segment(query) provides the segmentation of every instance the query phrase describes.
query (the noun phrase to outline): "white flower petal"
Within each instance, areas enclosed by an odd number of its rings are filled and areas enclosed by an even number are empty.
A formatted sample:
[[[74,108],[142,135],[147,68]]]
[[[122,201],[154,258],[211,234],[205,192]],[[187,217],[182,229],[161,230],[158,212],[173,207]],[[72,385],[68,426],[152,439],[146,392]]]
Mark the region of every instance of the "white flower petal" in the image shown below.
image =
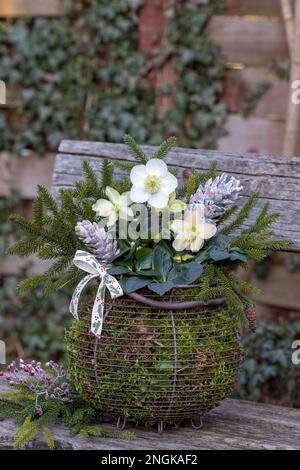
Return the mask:
[[[152,206],[159,209],[162,209],[166,207],[168,203],[168,194],[167,194],[162,191],[160,191],[154,194],[150,194],[150,196],[148,200],[148,203]]]
[[[174,220],[170,225],[171,230],[176,233],[180,233],[183,232],[184,228],[184,221],[182,220]]]
[[[146,170],[148,175],[153,175],[161,177],[165,177],[167,175],[168,171],[167,165],[162,161],[164,160],[154,158],[154,159],[149,160],[146,165]]]
[[[131,182],[135,185],[143,185],[144,183],[145,178],[147,177],[147,173],[146,166],[144,165],[138,165],[134,167],[133,167],[130,174],[130,178]]]
[[[118,218],[118,216],[116,212],[115,211],[111,211],[111,213],[110,213],[108,218],[107,227],[112,227],[116,222]]]
[[[173,242],[173,246],[176,251],[184,251],[188,246],[188,244],[185,238],[180,237],[176,237]]]
[[[200,236],[198,236],[191,242],[190,247],[192,252],[197,252],[203,247],[204,241]]]
[[[208,223],[202,223],[199,227],[198,231],[200,236],[204,239],[209,239],[213,237],[216,233],[217,232],[217,228],[214,224]]]
[[[113,206],[111,202],[105,199],[98,199],[95,204],[93,204],[92,208],[99,216],[106,217],[110,215],[111,211],[113,211]]]
[[[114,204],[118,204],[119,202],[120,196],[119,192],[112,188],[108,186],[107,185],[105,192],[110,201]]]
[[[131,204],[132,202],[130,198],[130,192],[126,192],[120,195],[120,197],[119,202],[120,200],[120,205],[125,206],[127,206]]]
[[[131,188],[130,195],[130,197],[133,202],[137,203],[141,203],[146,202],[149,198],[150,195],[143,187],[135,185]]]
[[[129,208],[125,206],[122,206],[119,211],[119,217],[120,219],[124,219],[126,220],[133,217],[133,213],[132,209]]]
[[[168,171],[167,175],[162,178],[161,179],[161,188],[169,194],[173,192],[174,192],[178,185],[178,181],[176,177],[170,173]]]

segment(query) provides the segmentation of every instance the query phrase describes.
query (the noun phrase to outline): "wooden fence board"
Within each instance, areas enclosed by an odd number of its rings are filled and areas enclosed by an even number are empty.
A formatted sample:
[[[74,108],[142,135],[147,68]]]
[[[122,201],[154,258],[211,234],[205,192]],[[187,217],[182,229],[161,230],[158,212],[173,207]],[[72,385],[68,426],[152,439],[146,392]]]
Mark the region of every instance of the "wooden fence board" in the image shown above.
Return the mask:
[[[44,158],[33,154],[27,157],[18,157],[5,153],[0,153],[0,196],[4,196],[8,195],[11,187],[15,188],[23,199],[33,199],[36,194],[36,188],[37,184],[44,185],[49,188],[51,187],[52,175],[54,164],[55,154],[46,154]]]
[[[0,17],[9,17],[32,16],[60,16],[66,14],[62,4],[59,0],[0,0]]]
[[[276,155],[280,155],[282,152],[282,146],[285,129],[284,123],[258,117],[254,117],[244,118],[239,115],[230,115],[226,124],[226,128],[228,132],[227,136],[221,138],[218,142],[218,147],[221,151],[228,152],[234,151],[240,153],[263,153]]]
[[[225,9],[228,14],[245,15],[254,15],[277,16],[281,16],[280,0],[225,0]]]
[[[252,279],[253,283],[261,290],[261,294],[254,296],[254,300],[260,303],[267,305],[291,310],[292,311],[297,311],[300,307],[300,294],[299,290],[300,280],[300,272],[296,270],[292,272],[287,271],[286,266],[278,265],[272,265],[270,270],[266,279],[258,279],[256,278]]]
[[[256,19],[251,19],[244,17],[226,15],[215,15],[212,19],[208,28],[208,32],[212,40],[220,46],[228,61],[231,62],[244,63],[254,65],[260,65],[264,64],[266,60],[271,58],[280,60],[288,56],[288,47],[283,25],[281,21],[266,18]]]
[[[228,70],[226,74],[225,86],[225,90],[223,98],[232,113],[243,113],[243,104],[245,101],[247,92],[255,91],[257,86],[263,82],[268,82],[271,86],[258,102],[255,108],[251,112],[251,116],[265,117],[272,116],[277,116],[285,119],[287,109],[287,105],[289,84],[287,80],[281,80],[273,73],[265,67],[256,67],[246,66],[240,70]]]

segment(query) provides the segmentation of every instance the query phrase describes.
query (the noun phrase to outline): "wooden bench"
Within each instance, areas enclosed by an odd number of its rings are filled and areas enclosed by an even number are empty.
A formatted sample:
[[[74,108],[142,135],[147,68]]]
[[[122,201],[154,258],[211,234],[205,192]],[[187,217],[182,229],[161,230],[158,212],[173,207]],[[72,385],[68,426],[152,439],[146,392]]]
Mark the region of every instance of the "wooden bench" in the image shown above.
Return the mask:
[[[126,427],[126,430],[132,431],[135,435],[134,440],[126,440],[107,438],[91,438],[85,440],[77,436],[71,437],[68,429],[60,425],[52,426],[51,430],[55,438],[57,449],[72,450],[82,449],[87,450],[168,450],[172,451],[187,450],[279,450],[291,450],[300,449],[300,410],[291,409],[277,406],[266,405],[244,401],[227,399],[223,401],[221,405],[206,415],[203,419],[203,427],[199,430],[195,430],[190,427],[182,427],[175,429],[167,429],[161,436],[155,431],[149,431],[140,428]],[[13,448],[14,434],[17,428],[12,419],[0,422],[0,450]],[[40,438],[36,438],[26,447],[30,449],[46,449],[45,442]],[[106,431],[116,429],[110,424],[103,424],[102,426]]]
[[[236,400],[226,399],[220,406],[205,416],[203,428],[199,430],[184,427],[166,431],[161,437],[157,433],[139,429],[134,431],[137,437],[132,441],[126,441],[107,439],[91,439],[84,441],[77,437],[71,438],[66,429],[56,425],[54,432],[59,448],[80,449],[131,449],[183,450],[204,449],[300,449],[300,410],[291,409]],[[243,196],[248,196],[254,191],[260,191],[259,206],[268,200],[271,204],[271,208],[281,214],[280,220],[273,225],[277,237],[287,237],[295,241],[291,251],[300,252],[300,159],[259,155],[235,155],[214,151],[183,149],[176,148],[170,152],[166,160],[167,163],[178,168],[178,178],[184,179],[192,167],[201,170],[207,169],[212,161],[217,161],[219,171],[231,174],[241,179],[244,187]],[[71,141],[63,141],[59,148],[59,153],[56,158],[53,180],[53,192],[56,193],[60,187],[70,188],[76,181],[82,179],[82,161],[87,159],[100,176],[101,170],[100,162],[103,157],[121,161],[134,161],[126,146],[119,144]],[[15,426],[11,420],[0,423],[0,447],[10,447]],[[142,148],[147,155],[153,155],[154,147],[146,146]],[[122,178],[124,172],[118,168],[116,172],[117,177]],[[34,441],[33,446],[40,447],[42,442]]]
[[[260,193],[258,207],[262,206],[264,202],[269,201],[273,210],[280,213],[281,217],[273,226],[277,238],[285,237],[294,240],[294,245],[291,251],[300,252],[300,159],[295,157],[289,158],[250,154],[241,155],[208,150],[198,150],[179,148],[175,148],[168,155],[165,161],[170,165],[178,168],[178,179],[184,179],[192,168],[203,170],[207,169],[213,160],[217,162],[219,172],[226,172],[240,179],[244,187],[243,196],[248,196],[256,190]],[[135,161],[126,145],[95,142],[71,141],[63,141],[59,148],[59,153],[56,158],[54,169],[53,188],[54,193],[61,187],[67,188],[72,186],[74,182],[83,178],[82,171],[82,161],[87,160],[100,176],[101,170],[100,162],[103,157],[118,161]],[[148,155],[152,155],[156,148],[144,145],[143,150]],[[117,168],[116,176],[121,179],[125,172]],[[252,217],[256,216],[257,211],[253,210]]]

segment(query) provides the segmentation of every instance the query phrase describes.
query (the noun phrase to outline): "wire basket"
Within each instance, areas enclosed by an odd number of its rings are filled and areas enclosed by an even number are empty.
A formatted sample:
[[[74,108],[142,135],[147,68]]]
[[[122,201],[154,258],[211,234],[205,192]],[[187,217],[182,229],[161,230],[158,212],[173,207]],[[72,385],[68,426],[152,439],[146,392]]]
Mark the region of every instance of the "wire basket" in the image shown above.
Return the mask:
[[[195,301],[195,288],[174,288],[171,298],[159,297],[147,291],[140,295],[119,297],[112,302],[108,297],[101,339],[98,339],[90,333],[91,304],[81,305],[80,320],[74,322],[66,337],[71,378],[81,395],[96,407],[125,423],[125,420],[152,425],[159,423],[162,429],[166,423],[173,424],[188,420],[195,420],[219,404],[231,391],[237,376],[243,355],[238,339],[236,320],[228,313],[226,305],[198,306],[200,302]]]

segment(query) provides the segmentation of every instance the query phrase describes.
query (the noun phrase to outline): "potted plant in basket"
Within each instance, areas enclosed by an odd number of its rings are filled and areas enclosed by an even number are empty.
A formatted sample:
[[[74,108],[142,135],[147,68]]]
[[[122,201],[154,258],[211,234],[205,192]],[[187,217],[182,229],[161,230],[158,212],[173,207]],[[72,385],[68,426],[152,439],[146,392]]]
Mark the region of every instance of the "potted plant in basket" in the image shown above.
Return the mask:
[[[263,206],[254,223],[245,224],[259,196],[255,193],[242,205],[237,204],[242,187],[237,179],[224,174],[217,176],[216,164],[203,174],[192,170],[186,182],[164,162],[164,158],[175,142],[174,138],[167,139],[149,159],[131,137],[125,135],[125,141],[137,161],[132,163],[113,163],[107,160],[102,163],[100,181],[87,161],[82,165],[86,180],[78,182],[72,189],[61,189],[57,202],[44,187],[39,187],[31,222],[15,215],[12,219],[27,232],[27,236],[10,248],[9,253],[26,256],[35,252],[41,259],[54,259],[52,266],[43,274],[25,279],[19,289],[28,289],[42,283],[47,295],[68,284],[75,288],[69,308],[76,320],[66,334],[69,376],[82,397],[96,408],[118,418],[118,425],[122,427],[126,420],[150,425],[158,423],[161,431],[167,423],[172,424],[191,419],[194,424],[206,412],[217,405],[230,391],[238,374],[242,351],[239,343],[238,324],[246,318],[255,328],[255,308],[247,294],[256,291],[252,285],[240,279],[233,273],[238,266],[246,267],[250,259],[260,261],[272,251],[284,249],[290,245],[289,241],[273,239],[269,226],[279,215],[269,212],[268,203]],[[115,166],[122,172],[121,180],[114,177]]]

